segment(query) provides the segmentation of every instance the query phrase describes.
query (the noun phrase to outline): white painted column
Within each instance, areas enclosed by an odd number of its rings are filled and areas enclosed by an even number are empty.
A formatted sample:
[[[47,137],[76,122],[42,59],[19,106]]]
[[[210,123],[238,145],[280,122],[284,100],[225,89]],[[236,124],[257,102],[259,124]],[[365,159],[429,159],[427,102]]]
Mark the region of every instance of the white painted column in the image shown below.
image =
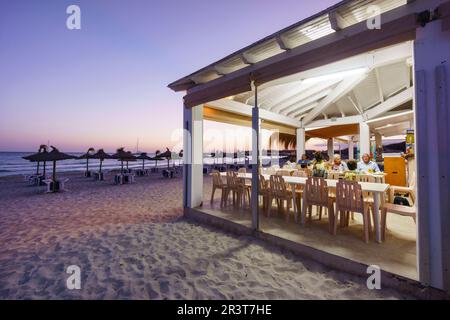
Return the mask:
[[[450,156],[450,130],[448,125],[450,121],[450,103],[449,99],[450,85],[450,39],[449,32],[442,32],[440,19],[417,29],[417,36],[414,46],[415,74],[416,94],[415,101],[417,181],[418,237],[419,280],[424,283],[440,289],[450,290],[450,216],[449,212],[450,186],[449,180]]]
[[[185,208],[195,208],[202,205],[203,197],[203,105],[191,108],[187,107],[184,108],[184,161],[183,184],[183,204]]]
[[[354,145],[353,138],[352,136],[348,143],[349,159],[354,159]]]
[[[331,162],[333,160],[334,154],[334,140],[333,138],[329,138],[327,141],[327,146],[328,156]]]
[[[306,151],[305,128],[299,128],[296,130],[296,134],[297,146],[296,151],[297,161],[300,161],[303,154],[304,155]]]
[[[364,153],[370,154],[370,130],[369,126],[365,122],[361,122],[359,125],[359,131],[360,135],[359,140],[359,156],[361,157]]]

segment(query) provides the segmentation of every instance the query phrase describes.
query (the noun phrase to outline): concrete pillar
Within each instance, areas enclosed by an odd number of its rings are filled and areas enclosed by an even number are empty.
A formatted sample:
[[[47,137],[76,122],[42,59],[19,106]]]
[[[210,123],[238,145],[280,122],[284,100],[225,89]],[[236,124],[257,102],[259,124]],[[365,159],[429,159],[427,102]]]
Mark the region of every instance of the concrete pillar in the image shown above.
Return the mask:
[[[349,158],[350,159],[354,159],[354,145],[353,138],[351,138],[348,142]]]
[[[449,33],[442,30],[442,20],[436,20],[417,30],[416,40],[414,44],[415,94],[415,125],[417,173],[418,255],[419,263],[419,277],[421,282],[440,289],[450,290],[450,216],[448,208],[450,207],[450,169],[450,154],[449,150],[450,138],[450,131],[448,125],[450,121],[450,103],[449,99],[450,85],[450,63],[449,59],[450,45]]]
[[[361,122],[359,125],[359,134],[360,132],[359,141],[359,157],[363,157],[361,156],[366,153],[370,155],[370,130],[369,126],[365,122]]]
[[[327,147],[328,155],[331,162],[334,156],[334,140],[333,138],[329,138],[327,142]]]
[[[302,155],[304,155],[306,151],[305,129],[303,128],[299,128],[296,130],[296,134],[297,146],[296,151],[297,161],[301,160]]]
[[[190,108],[185,106],[184,110],[184,160],[183,183],[183,204],[185,208],[195,208],[202,205],[203,197],[203,106],[201,105]]]

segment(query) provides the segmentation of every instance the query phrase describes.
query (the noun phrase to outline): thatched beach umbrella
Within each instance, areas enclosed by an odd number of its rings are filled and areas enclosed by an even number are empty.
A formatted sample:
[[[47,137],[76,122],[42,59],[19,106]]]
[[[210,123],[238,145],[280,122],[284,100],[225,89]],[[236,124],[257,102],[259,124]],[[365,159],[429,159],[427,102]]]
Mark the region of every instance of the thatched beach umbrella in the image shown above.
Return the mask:
[[[170,161],[172,158],[172,152],[168,149],[170,148],[166,148],[166,151],[158,156],[161,158],[163,158],[167,159],[167,166],[169,169],[170,165]]]
[[[124,148],[119,148],[116,153],[111,157],[114,159],[119,159],[117,160],[121,161],[121,173],[123,173],[123,163],[126,162],[126,166],[128,170],[128,162],[131,161],[136,161],[136,157],[130,152],[128,152],[124,151]]]
[[[51,152],[43,152],[39,154],[35,157],[35,161],[40,161],[45,162],[49,161],[53,162],[53,170],[52,179],[54,183],[53,184],[53,191],[56,191],[56,162],[59,161],[67,160],[72,159],[76,159],[77,157],[60,152],[57,148],[51,146],[52,150]]]
[[[99,173],[101,174],[102,172],[102,164],[105,159],[111,159],[112,157],[112,156],[106,153],[105,153],[103,149],[99,149],[93,156],[94,159],[99,159],[100,161]]]
[[[40,163],[40,162],[43,162],[38,159],[41,159],[41,153],[47,153],[47,146],[45,145],[40,145],[39,150],[38,148],[38,153],[33,154],[22,158],[31,162],[37,162],[37,166],[36,175],[39,175]],[[44,160],[43,174],[45,177],[46,171],[46,163]]]
[[[142,160],[142,170],[145,170],[145,160],[151,160],[153,159],[146,154],[148,153],[141,153],[140,155],[136,157],[136,159],[141,160]]]
[[[157,165],[158,161],[162,160],[159,155],[161,154],[161,151],[160,150],[156,150],[155,153],[155,158],[154,156],[152,160],[156,161],[155,162],[155,168],[157,171]]]
[[[89,169],[89,159],[94,159],[95,149],[91,147],[90,147],[87,152],[78,158],[79,159],[86,159],[86,176],[88,177],[90,176]]]
[[[180,166],[182,159],[183,161],[184,151],[183,150],[179,150],[181,151],[178,153],[179,159],[180,157],[179,164]]]

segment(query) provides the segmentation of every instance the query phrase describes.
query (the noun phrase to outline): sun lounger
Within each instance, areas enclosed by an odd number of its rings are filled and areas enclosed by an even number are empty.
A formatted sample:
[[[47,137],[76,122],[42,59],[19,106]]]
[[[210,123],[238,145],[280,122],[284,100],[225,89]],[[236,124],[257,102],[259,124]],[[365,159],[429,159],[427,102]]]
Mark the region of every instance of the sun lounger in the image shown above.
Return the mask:
[[[51,193],[58,192],[69,191],[69,190],[65,188],[65,184],[70,180],[67,178],[66,178],[62,180],[56,180],[57,186],[56,191],[53,190],[53,185],[54,181],[51,179],[46,179],[42,181],[46,184],[47,191],[46,189],[46,193]]]

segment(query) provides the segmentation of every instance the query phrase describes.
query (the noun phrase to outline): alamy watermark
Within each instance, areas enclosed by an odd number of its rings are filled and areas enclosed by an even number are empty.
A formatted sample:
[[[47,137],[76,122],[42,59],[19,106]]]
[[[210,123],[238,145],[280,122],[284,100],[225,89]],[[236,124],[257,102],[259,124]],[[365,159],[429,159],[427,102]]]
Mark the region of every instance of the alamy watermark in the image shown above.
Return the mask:
[[[368,267],[366,272],[370,275],[367,280],[366,283],[368,289],[371,290],[381,290],[381,268],[376,265],[372,265]]]
[[[80,30],[81,28],[81,10],[79,6],[77,5],[71,5],[67,7],[66,12],[69,16],[67,18],[66,23],[66,27],[70,30]]]
[[[67,289],[72,290],[80,290],[81,288],[81,270],[79,266],[75,265],[71,265],[66,269],[66,273],[71,275],[67,278],[66,283],[66,285]]]
[[[381,12],[382,12],[380,7],[376,5],[370,5],[367,9],[366,11],[369,16],[367,20],[367,28],[370,30],[380,30],[381,28]]]

